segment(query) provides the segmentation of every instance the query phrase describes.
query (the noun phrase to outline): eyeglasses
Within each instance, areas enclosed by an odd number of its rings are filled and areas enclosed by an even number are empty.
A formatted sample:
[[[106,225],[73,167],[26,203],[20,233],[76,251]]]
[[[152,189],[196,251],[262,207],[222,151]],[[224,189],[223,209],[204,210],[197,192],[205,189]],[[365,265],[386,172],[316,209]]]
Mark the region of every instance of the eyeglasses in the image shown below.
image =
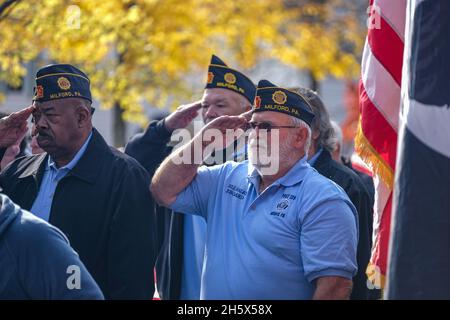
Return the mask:
[[[272,125],[271,123],[265,122],[258,123],[256,122],[248,122],[248,128],[254,129],[258,128],[260,130],[267,130],[268,133],[269,131],[270,133],[271,129],[284,128],[300,128],[297,126],[282,126]]]

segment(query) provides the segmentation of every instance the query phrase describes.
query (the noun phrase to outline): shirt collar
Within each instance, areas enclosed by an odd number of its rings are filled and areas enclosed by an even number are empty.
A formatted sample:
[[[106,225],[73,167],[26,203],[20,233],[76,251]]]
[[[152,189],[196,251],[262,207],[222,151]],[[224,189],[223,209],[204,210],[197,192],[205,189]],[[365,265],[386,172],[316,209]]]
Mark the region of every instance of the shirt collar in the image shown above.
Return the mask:
[[[310,157],[312,158],[308,160],[308,163],[311,165],[309,166],[314,166],[317,160],[320,156],[323,150],[323,148],[321,148],[312,156],[314,157]]]
[[[310,167],[309,163],[307,161],[307,155],[306,155],[298,161],[286,174],[274,182],[274,184],[280,184],[286,187],[288,187],[298,183],[302,181],[308,171],[306,169]],[[259,174],[255,167],[248,161],[248,180],[255,185],[259,185]]]
[[[257,170],[253,165],[250,160],[247,160],[248,166],[247,168],[248,172],[247,179],[255,185],[257,185],[259,182],[259,174]]]
[[[47,168],[49,168],[53,169],[57,171],[62,170],[67,170],[69,171],[73,169],[85,152],[88,145],[92,137],[92,131],[82,146],[71,161],[69,163],[62,167],[58,169],[55,162],[54,161],[50,155],[48,159],[48,164]]]

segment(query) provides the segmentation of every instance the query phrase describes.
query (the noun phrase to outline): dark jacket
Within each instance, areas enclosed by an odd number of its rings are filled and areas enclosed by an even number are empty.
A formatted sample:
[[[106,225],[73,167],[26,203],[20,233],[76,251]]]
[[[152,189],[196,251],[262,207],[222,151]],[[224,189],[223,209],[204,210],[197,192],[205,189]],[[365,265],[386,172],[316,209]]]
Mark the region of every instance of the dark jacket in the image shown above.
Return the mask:
[[[352,162],[343,158],[342,157],[343,164],[357,174],[363,183],[370,196],[372,204],[372,209],[373,207],[375,196],[375,190],[373,178],[365,173],[358,170],[353,167]]]
[[[54,299],[103,299],[103,294],[79,258],[77,254],[69,245],[67,239],[61,231],[14,204],[6,195],[0,194],[0,299],[37,299],[41,300]]]
[[[157,217],[158,235],[158,243],[159,252],[155,266],[157,287],[160,298],[166,300],[177,300],[180,298],[183,255],[184,217],[182,214],[176,214],[171,210],[160,206],[155,203],[153,209]],[[171,152],[172,148],[167,146],[171,136],[171,132],[166,129],[164,125],[164,120],[151,122],[145,131],[132,137],[126,146],[125,153],[135,158],[147,171],[152,177],[158,167],[162,162]]]
[[[317,171],[343,188],[358,211],[359,225],[359,238],[357,252],[358,273],[353,280],[353,291],[350,299],[366,300],[372,296],[367,286],[367,278],[365,271],[370,259],[372,243],[371,239],[372,233],[372,202],[369,194],[359,177],[350,169],[332,159],[331,154],[323,148],[322,152],[313,166]]]
[[[152,299],[154,291],[153,268],[156,257],[155,238],[155,217],[152,211],[153,204],[149,189],[150,179],[146,171],[132,158],[108,146],[97,130],[93,129],[93,135],[84,154],[76,165],[58,184],[53,199],[49,222],[63,231],[89,271],[99,285],[107,299]],[[4,192],[16,203],[26,210],[30,209],[37,195],[49,155],[45,154],[20,158],[9,165],[0,175],[0,184]]]

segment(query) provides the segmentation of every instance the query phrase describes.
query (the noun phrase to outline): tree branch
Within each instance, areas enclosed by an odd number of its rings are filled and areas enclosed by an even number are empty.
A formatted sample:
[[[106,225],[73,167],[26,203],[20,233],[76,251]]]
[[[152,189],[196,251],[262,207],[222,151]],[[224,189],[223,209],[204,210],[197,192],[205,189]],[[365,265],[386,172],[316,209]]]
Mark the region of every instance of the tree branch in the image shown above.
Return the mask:
[[[18,3],[21,0],[5,0],[4,2],[0,4],[0,21],[4,19],[7,15],[6,13],[4,14],[2,13],[6,12],[6,10],[14,4]]]

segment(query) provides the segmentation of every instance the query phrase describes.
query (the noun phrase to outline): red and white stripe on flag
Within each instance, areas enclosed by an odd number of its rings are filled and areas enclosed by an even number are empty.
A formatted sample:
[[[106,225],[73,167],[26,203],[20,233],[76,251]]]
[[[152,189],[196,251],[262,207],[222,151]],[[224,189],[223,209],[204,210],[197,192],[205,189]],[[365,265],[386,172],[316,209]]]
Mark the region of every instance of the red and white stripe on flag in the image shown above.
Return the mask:
[[[372,256],[366,272],[369,279],[375,287],[384,288],[386,274],[391,220],[392,194],[395,166],[400,103],[405,21],[407,0],[370,0],[368,11],[368,33],[365,44],[361,66],[360,93],[360,119],[355,144],[357,153],[371,169],[374,174],[374,180],[376,192],[375,196]]]

